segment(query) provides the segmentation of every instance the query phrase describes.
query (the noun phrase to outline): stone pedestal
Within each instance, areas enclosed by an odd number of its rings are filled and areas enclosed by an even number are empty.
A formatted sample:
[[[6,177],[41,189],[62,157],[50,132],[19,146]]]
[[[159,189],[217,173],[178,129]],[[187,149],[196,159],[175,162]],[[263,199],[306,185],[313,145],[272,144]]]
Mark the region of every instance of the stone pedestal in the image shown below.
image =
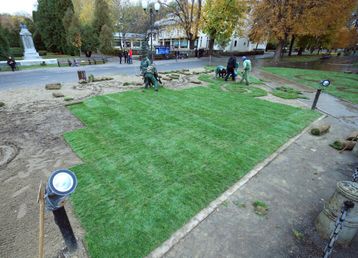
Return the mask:
[[[349,245],[357,232],[358,228],[358,183],[353,182],[349,181],[342,181],[337,183],[336,191],[327,203],[325,203],[323,211],[319,215],[316,220],[316,228],[321,237],[325,239],[328,239],[335,227],[335,223],[337,219],[341,214],[342,206],[343,208],[344,201],[351,200],[354,204],[354,208],[350,209],[347,216],[345,221],[343,224],[343,228],[339,235],[336,243],[345,246]]]
[[[31,33],[28,30],[26,26],[27,25],[21,24],[21,28],[20,35],[22,42],[24,50],[24,60],[31,60],[42,59],[39,55],[35,48],[32,37]]]

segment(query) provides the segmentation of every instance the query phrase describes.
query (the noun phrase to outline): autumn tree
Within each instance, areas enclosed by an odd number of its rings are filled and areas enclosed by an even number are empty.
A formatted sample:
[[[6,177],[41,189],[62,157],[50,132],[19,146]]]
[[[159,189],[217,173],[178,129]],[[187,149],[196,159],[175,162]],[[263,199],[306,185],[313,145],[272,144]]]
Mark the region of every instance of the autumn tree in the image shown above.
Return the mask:
[[[219,45],[225,46],[230,39],[234,33],[241,34],[241,26],[244,22],[245,14],[247,10],[247,2],[244,0],[207,0],[203,9],[203,16],[202,29],[204,33],[208,34],[210,39],[209,44],[209,51],[212,52],[214,45],[215,40]]]
[[[93,21],[94,13],[94,6],[95,0],[72,0],[74,8],[74,11],[78,17],[80,24],[84,26],[86,25],[90,25]]]
[[[163,1],[159,1],[160,4],[170,10],[178,19],[179,26],[184,30],[186,36],[189,41],[190,49],[194,49],[195,45],[195,42],[198,38],[199,29],[202,12],[202,0],[174,0],[173,2],[167,3]]]
[[[129,0],[116,0],[116,7],[114,10],[115,19],[117,22],[115,25],[115,29],[122,34],[124,45],[126,41],[126,34],[130,32],[133,33],[144,33],[148,30],[150,25],[148,17],[144,14],[142,6],[138,3],[133,5]]]
[[[4,34],[8,41],[10,45],[10,47],[15,47],[17,48],[22,47],[21,42],[20,35],[19,37],[20,27],[20,23],[22,23],[26,24],[29,30],[29,31],[33,33],[35,29],[34,26],[33,21],[28,17],[18,15],[0,14],[0,24],[3,28]]]
[[[274,38],[279,42],[274,57],[274,61],[278,62],[283,52],[283,49],[289,39],[294,39],[296,35],[297,37],[308,36],[324,38],[328,35],[332,35],[340,28],[352,11],[356,4],[355,1],[349,0],[318,0],[314,1],[310,0],[257,0],[253,2],[251,38],[256,41],[266,39],[270,36]]]

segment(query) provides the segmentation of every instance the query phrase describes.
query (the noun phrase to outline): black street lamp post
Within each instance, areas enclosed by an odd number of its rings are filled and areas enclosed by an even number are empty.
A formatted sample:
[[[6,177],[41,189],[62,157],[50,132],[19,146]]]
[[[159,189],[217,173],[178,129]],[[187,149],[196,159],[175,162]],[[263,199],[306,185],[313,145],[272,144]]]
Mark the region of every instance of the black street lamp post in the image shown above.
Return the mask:
[[[160,8],[160,5],[157,1],[154,5],[154,10],[153,9],[152,5],[150,8],[149,6],[150,25],[150,45],[151,59],[152,63],[154,61],[153,46],[153,36],[154,18],[154,14],[158,12]],[[148,7],[148,2],[151,3],[151,1],[146,1],[144,0],[142,3],[143,10],[146,11],[147,11]],[[155,13],[154,11],[155,10]]]

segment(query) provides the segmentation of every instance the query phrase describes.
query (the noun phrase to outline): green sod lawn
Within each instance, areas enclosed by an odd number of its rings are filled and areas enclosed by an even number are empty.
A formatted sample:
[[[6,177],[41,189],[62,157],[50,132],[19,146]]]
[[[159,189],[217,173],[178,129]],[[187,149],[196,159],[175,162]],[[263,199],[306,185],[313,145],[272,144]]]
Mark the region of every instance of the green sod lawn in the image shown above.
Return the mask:
[[[303,98],[307,98],[301,94],[303,93],[295,89],[289,87],[283,86],[282,87],[278,87],[273,90],[272,94],[275,96],[285,99],[292,99]]]
[[[321,56],[322,55],[305,55],[299,56],[295,55],[297,56],[284,56],[281,60],[285,62],[306,62],[319,61]]]
[[[70,106],[71,112],[83,122],[86,127],[66,134],[65,139],[84,163],[72,168],[79,180],[78,188],[71,198],[77,215],[86,232],[85,240],[91,257],[141,257],[148,254],[211,202],[248,172],[259,162],[265,159],[290,138],[296,135],[320,114],[315,112],[273,103],[255,98],[240,91],[223,91],[219,88],[223,82],[210,80],[210,76],[203,76],[210,83],[209,87],[200,87],[177,91],[160,88],[158,95],[152,90],[143,91],[139,90],[90,98],[81,104]],[[229,88],[238,84],[227,83]]]
[[[348,74],[340,72],[325,71],[317,70],[313,70],[293,68],[270,67],[266,67],[262,69],[264,70],[277,75],[307,86],[313,88],[318,88],[321,80],[325,79],[329,79],[331,81],[331,85],[324,91],[339,98],[347,100],[355,104],[358,104],[358,74]]]

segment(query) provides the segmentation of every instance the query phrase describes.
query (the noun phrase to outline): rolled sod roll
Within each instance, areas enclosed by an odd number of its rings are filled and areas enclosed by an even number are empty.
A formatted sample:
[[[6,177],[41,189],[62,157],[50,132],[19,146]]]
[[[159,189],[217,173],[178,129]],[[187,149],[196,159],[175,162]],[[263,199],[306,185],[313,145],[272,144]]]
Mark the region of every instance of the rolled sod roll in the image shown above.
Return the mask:
[[[324,134],[328,132],[331,126],[329,125],[319,125],[321,126],[313,127],[311,130],[311,134],[314,135],[319,136]]]
[[[358,131],[355,131],[351,133],[349,137],[346,138],[346,140],[351,141],[357,141],[358,139]]]
[[[331,144],[329,145],[332,147],[338,150],[349,150],[349,151],[353,149],[356,143],[357,142],[352,141],[342,140],[337,140]]]

